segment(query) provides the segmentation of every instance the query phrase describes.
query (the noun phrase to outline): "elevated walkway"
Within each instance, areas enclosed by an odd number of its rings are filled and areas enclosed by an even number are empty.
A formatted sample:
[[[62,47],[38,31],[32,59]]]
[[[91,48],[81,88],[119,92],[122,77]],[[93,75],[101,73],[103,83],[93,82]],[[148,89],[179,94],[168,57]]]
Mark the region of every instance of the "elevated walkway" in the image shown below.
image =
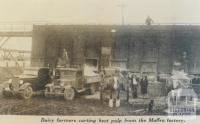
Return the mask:
[[[32,37],[32,31],[0,31],[0,37]]]

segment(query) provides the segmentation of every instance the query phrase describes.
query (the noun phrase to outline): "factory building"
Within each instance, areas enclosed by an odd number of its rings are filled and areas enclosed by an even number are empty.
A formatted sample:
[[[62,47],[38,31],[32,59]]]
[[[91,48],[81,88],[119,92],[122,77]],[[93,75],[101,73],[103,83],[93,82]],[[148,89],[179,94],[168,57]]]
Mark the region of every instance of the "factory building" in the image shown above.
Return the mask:
[[[140,73],[149,73],[157,76],[162,75],[171,74],[173,70],[177,66],[190,74],[200,74],[200,26],[182,25],[152,25],[150,26],[144,25],[78,25],[34,25],[33,29],[32,58],[31,62],[32,66],[55,66],[62,53],[62,49],[66,49],[68,54],[71,66],[82,66],[85,62],[93,65],[100,69],[102,67],[110,67],[108,66],[120,67],[129,69],[133,72]]]

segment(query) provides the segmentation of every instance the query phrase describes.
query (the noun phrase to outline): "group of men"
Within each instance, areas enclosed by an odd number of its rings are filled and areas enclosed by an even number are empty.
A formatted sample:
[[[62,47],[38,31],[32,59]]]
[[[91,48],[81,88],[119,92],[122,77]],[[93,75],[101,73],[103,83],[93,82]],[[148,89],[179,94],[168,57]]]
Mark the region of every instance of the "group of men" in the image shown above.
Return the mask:
[[[115,81],[114,84],[118,84],[119,85],[117,90],[118,90],[120,96],[120,91],[123,90],[127,92],[127,100],[129,97],[129,92],[131,91],[132,96],[133,98],[137,98],[138,96],[138,89],[140,88],[141,95],[144,97],[147,96],[148,81],[147,76],[143,75],[141,76],[143,77],[138,77],[132,73],[120,72],[119,76],[116,78],[119,80],[113,80]]]
[[[148,96],[148,90],[147,92],[148,86],[148,79],[146,75],[142,75],[141,77],[137,76],[133,73],[125,71],[114,71],[116,72],[112,75],[112,79],[110,83],[110,88],[111,92],[110,97],[112,99],[120,99],[122,95],[122,92],[124,95],[124,90],[127,96],[127,100],[129,100],[129,95],[131,91],[131,93],[133,98],[137,98],[139,90],[140,90],[141,96],[144,98]]]

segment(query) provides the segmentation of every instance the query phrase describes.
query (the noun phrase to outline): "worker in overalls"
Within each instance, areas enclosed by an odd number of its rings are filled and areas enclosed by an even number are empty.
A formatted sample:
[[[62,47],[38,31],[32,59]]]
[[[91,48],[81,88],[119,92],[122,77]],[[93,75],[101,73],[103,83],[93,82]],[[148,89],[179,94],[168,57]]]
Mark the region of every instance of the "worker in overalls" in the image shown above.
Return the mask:
[[[112,81],[112,87],[110,87],[110,94],[109,105],[110,107],[114,107],[115,104],[115,107],[119,107],[120,105],[120,101],[119,97],[121,96],[119,96],[120,92],[119,79],[119,72],[116,70],[112,77],[113,78]]]
[[[137,93],[138,83],[136,79],[136,77],[137,76],[133,75],[131,77],[131,85],[133,98],[137,98]]]

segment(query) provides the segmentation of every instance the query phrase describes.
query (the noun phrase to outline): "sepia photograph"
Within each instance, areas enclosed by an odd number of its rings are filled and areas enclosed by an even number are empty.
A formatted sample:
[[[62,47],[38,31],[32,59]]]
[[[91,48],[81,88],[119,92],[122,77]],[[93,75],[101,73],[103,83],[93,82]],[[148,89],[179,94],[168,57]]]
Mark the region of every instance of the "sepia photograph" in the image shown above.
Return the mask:
[[[0,106],[0,115],[57,116],[156,116],[172,116],[176,118],[195,117],[200,115],[200,5],[200,1],[196,0],[98,0],[0,0]],[[41,118],[41,122],[49,122],[48,118]],[[157,120],[149,119],[151,123]]]

